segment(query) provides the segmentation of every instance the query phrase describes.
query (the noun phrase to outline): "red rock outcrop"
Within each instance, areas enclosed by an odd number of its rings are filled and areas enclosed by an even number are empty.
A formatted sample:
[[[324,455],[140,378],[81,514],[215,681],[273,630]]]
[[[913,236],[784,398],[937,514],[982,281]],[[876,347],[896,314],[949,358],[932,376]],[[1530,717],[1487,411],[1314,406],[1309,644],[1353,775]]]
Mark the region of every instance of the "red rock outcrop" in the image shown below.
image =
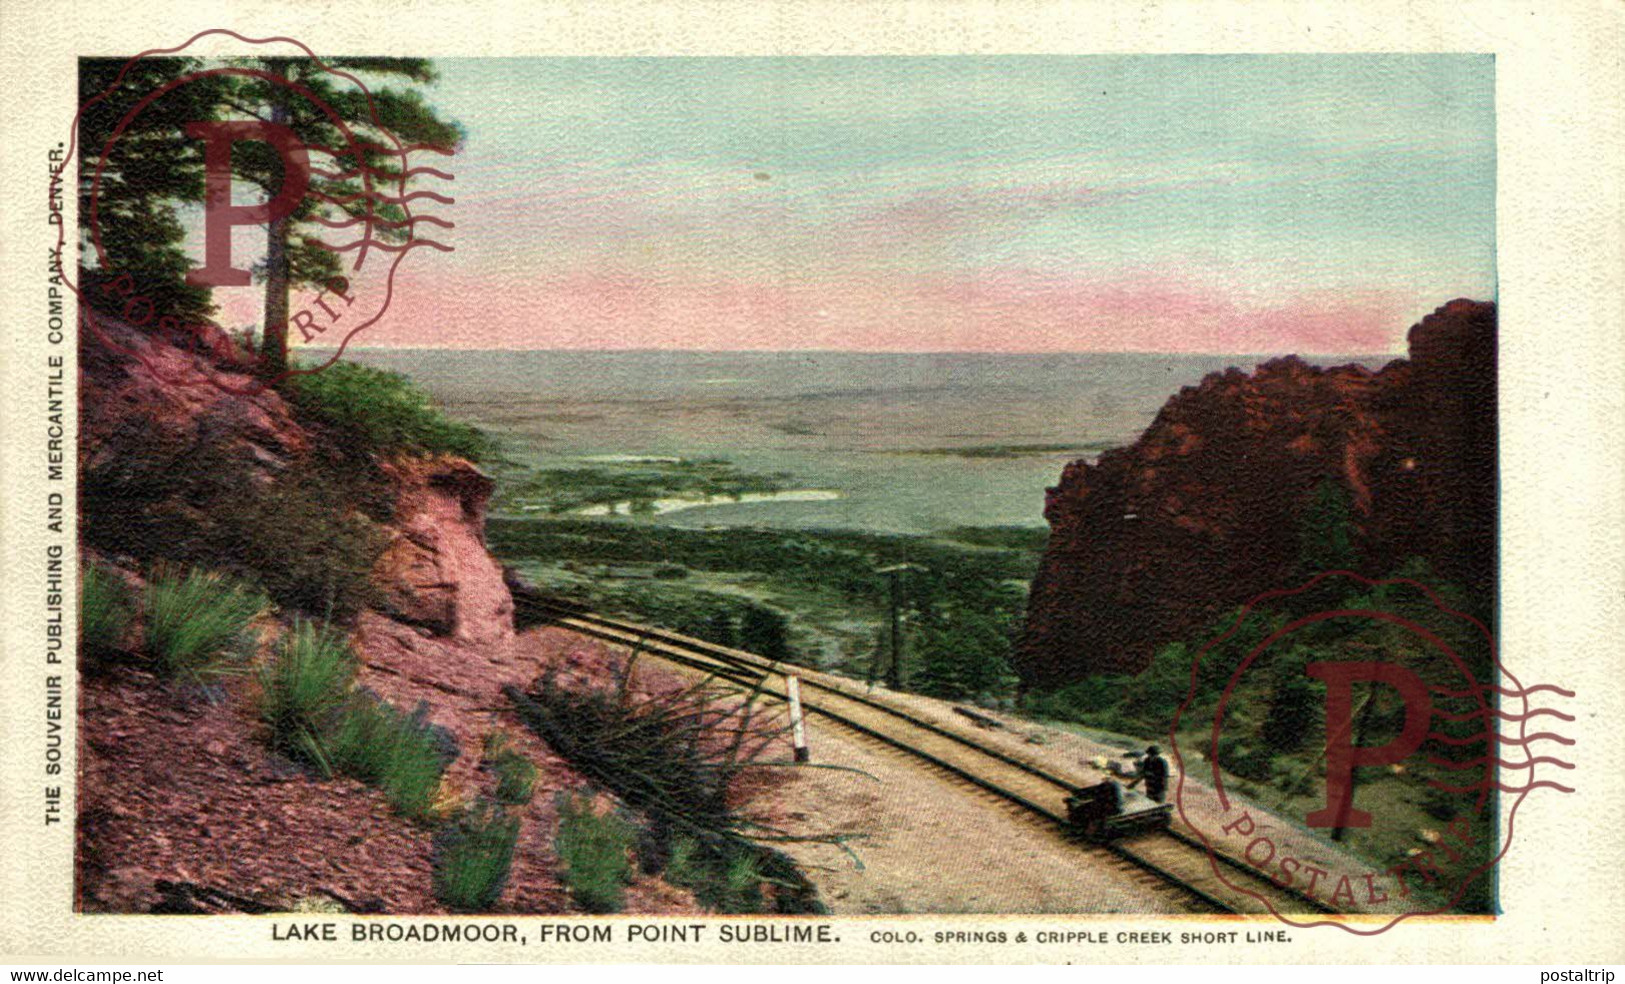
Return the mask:
[[[485,508],[495,485],[492,480],[462,458],[439,456],[396,460],[383,465],[397,492],[391,539],[375,566],[373,580],[380,590],[382,608],[391,616],[470,643],[504,642],[514,636],[513,601],[500,565],[487,552],[484,539]]]
[[[97,332],[84,332],[81,350],[79,472],[92,478],[116,471],[121,479],[143,468],[161,467],[206,452],[216,464],[267,477],[311,450],[310,434],[295,420],[290,407],[276,391],[258,388],[253,377],[236,372],[199,353],[188,351],[105,317],[97,317]]]
[[[189,350],[104,317],[97,317],[97,331],[82,333],[79,467],[84,502],[93,503],[101,529],[117,529],[115,551],[145,559],[171,556],[172,540],[204,531],[250,482],[268,483],[281,474],[304,475],[313,456],[326,452],[322,430],[305,424],[277,391],[261,388],[217,354],[230,347],[224,338]],[[377,462],[390,518],[379,526],[387,544],[372,572],[383,609],[391,615],[468,643],[499,643],[513,637],[512,599],[500,569],[484,544],[484,513],[494,483],[471,463],[449,455]]]
[[[1186,637],[1258,593],[1299,583],[1299,523],[1317,488],[1327,480],[1347,491],[1359,574],[1386,575],[1411,556],[1425,558],[1439,577],[1465,587],[1477,604],[1493,605],[1496,571],[1496,312],[1493,304],[1456,299],[1409,330],[1409,360],[1395,360],[1376,372],[1358,365],[1319,369],[1294,356],[1271,360],[1249,374],[1236,369],[1213,374],[1171,398],[1136,444],[1068,465],[1045,502],[1051,537],[1031,593],[1025,635],[1017,654],[1017,670],[1028,685],[1055,686],[1093,674],[1139,672],[1160,645]]]

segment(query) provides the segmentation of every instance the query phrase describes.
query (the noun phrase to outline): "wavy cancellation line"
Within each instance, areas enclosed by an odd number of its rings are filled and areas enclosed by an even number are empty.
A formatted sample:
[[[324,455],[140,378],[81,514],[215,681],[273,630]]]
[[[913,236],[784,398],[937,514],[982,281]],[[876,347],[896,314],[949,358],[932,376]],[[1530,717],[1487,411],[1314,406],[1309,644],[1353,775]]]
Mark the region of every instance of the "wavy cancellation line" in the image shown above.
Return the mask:
[[[1504,793],[1516,795],[1531,792],[1536,789],[1549,788],[1565,793],[1574,793],[1576,789],[1547,780],[1532,781],[1522,786],[1513,787],[1499,782],[1486,779],[1478,783],[1460,787],[1451,786],[1436,780],[1429,780],[1427,785],[1444,792],[1458,794],[1484,792],[1494,789]]]
[[[353,146],[347,149],[339,150],[316,144],[307,145],[307,150],[322,152],[335,157],[351,156],[358,150],[381,155],[404,156],[412,153],[431,152],[447,156],[453,156],[455,152],[450,149],[427,144],[410,145],[399,149],[386,147],[369,141],[353,141]]]
[[[1543,732],[1520,738],[1509,738],[1490,731],[1481,731],[1465,737],[1457,737],[1430,731],[1426,740],[1440,742],[1447,745],[1460,746],[1487,740],[1493,740],[1501,744],[1510,745],[1526,746],[1537,741],[1548,740],[1570,746],[1574,745],[1575,741],[1555,733]]]
[[[455,228],[455,223],[430,215],[418,215],[397,221],[393,221],[375,216],[370,218],[359,216],[353,217],[349,221],[339,222],[316,216],[312,216],[309,221],[336,229],[341,229],[364,223],[390,229],[415,226],[419,222],[429,223],[448,229]]]
[[[436,241],[420,238],[415,238],[401,244],[390,244],[369,237],[341,246],[332,245],[320,240],[307,238],[307,242],[333,252],[346,252],[359,249],[374,249],[394,253],[403,253],[420,246],[427,246],[443,252],[454,252],[454,248]]]
[[[1438,710],[1433,711],[1436,716],[1447,721],[1458,722],[1494,717],[1512,723],[1521,723],[1540,716],[1552,716],[1566,722],[1576,721],[1575,717],[1550,708],[1537,708],[1522,714],[1514,714],[1487,707],[1478,711],[1459,714]]]
[[[1574,698],[1574,692],[1549,684],[1541,684],[1516,690],[1486,684],[1476,686],[1457,691],[1447,689],[1441,686],[1430,686],[1430,690],[1437,696],[1447,699],[1467,698],[1492,693],[1508,698],[1527,697],[1540,692],[1552,692],[1564,698]]]
[[[455,180],[455,176],[450,173],[426,166],[417,167],[398,172],[387,171],[381,168],[363,164],[348,172],[340,173],[317,168],[310,168],[310,174],[328,180],[343,181],[355,179],[365,174],[373,177],[391,180],[405,180],[421,175],[426,175],[447,180]]]
[[[341,198],[313,190],[307,193],[313,197],[341,206],[365,199],[374,201],[381,204],[404,205],[420,198],[427,198],[443,204],[454,204],[456,199],[433,192],[421,190],[412,192],[402,196],[389,196],[377,191],[359,192],[353,195]]]
[[[1470,769],[1493,763],[1497,768],[1521,770],[1531,768],[1540,764],[1548,764],[1570,770],[1575,768],[1575,764],[1549,756],[1535,756],[1522,763],[1509,762],[1489,754],[1466,762],[1455,762],[1435,756],[1430,756],[1428,760],[1431,764],[1448,770],[1459,771]]]

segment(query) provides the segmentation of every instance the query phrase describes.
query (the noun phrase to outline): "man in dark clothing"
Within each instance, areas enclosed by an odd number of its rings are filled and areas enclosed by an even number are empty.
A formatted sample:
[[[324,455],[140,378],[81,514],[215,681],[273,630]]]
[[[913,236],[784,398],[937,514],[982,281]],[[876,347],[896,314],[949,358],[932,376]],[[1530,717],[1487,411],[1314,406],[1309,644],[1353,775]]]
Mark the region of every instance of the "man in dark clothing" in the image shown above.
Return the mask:
[[[1161,756],[1159,746],[1152,745],[1147,748],[1146,753],[1140,762],[1137,780],[1144,779],[1146,796],[1159,804],[1165,801],[1169,770],[1168,762]]]

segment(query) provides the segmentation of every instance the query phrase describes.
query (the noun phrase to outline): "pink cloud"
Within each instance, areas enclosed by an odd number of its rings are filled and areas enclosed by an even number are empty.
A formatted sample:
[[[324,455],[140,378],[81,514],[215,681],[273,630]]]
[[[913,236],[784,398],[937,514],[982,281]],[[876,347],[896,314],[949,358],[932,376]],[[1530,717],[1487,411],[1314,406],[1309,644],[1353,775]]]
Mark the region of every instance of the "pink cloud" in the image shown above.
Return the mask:
[[[1105,281],[1017,270],[1003,270],[925,288],[963,312],[978,326],[978,350],[1126,350],[1229,353],[1318,352],[1382,352],[1398,346],[1417,302],[1401,293],[1374,289],[1308,291],[1281,298],[1265,297],[1239,287],[1224,290],[1166,274],[1137,275]]]
[[[363,340],[368,344],[500,348],[846,349],[904,351],[1124,351],[1243,353],[1377,353],[1401,349],[1405,327],[1432,301],[1379,290],[1325,290],[1275,298],[1235,289],[1225,293],[1169,274],[1103,280],[1021,270],[996,270],[974,276],[844,278],[838,282],[660,278],[638,273],[599,270],[544,277],[404,275],[397,285],[397,300],[386,319]]]
[[[990,221],[1030,221],[1058,211],[1096,206],[1128,197],[1131,193],[1123,190],[1103,191],[1083,185],[1056,183],[969,187],[923,192],[867,210],[857,220],[866,228],[890,229],[900,232],[949,232]]]

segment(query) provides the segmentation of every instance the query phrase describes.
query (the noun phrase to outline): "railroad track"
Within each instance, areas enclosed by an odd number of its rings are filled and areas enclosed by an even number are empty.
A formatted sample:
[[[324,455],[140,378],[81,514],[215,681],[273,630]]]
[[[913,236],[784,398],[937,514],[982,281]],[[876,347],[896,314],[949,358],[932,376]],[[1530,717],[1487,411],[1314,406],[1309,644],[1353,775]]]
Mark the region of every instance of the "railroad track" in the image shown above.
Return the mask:
[[[872,696],[859,684],[801,667],[784,667],[759,655],[596,614],[573,605],[515,594],[516,613],[531,621],[554,624],[725,679],[742,687],[785,700],[785,675],[798,676],[805,710],[930,764],[1042,820],[1066,828],[1065,800],[1077,784],[1040,766]],[[1270,908],[1253,895],[1267,899],[1279,913],[1335,913],[1321,901],[1279,886],[1240,861],[1216,854],[1227,878],[1218,878],[1206,847],[1176,831],[1162,829],[1095,846],[1184,894],[1182,907],[1195,911],[1238,914],[1265,914]]]

